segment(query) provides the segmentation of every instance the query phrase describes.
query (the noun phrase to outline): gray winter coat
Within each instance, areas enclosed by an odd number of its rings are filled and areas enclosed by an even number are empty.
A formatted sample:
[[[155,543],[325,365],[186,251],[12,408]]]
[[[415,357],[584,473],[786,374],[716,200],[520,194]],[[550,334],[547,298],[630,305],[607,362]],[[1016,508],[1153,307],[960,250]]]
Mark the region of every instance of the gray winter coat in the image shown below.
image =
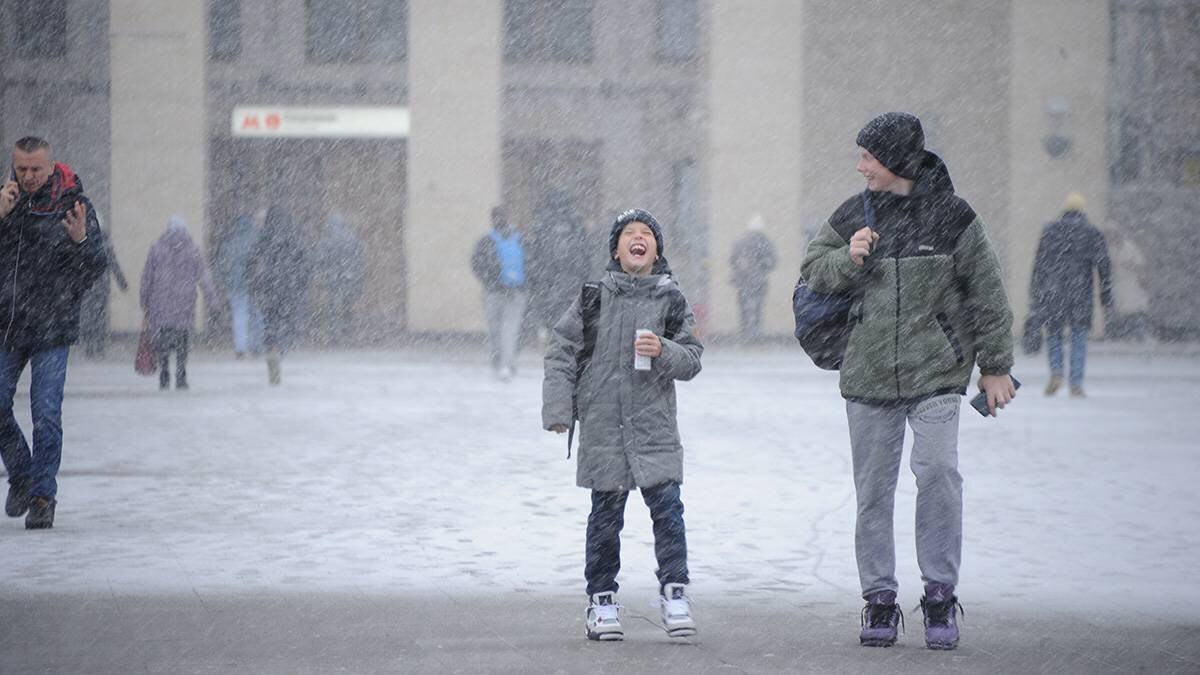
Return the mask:
[[[656,271],[667,272],[637,279],[621,271],[608,270],[602,280],[595,346],[591,361],[576,383],[576,354],[583,346],[583,318],[579,297],[556,324],[544,362],[543,425],[546,430],[557,424],[568,425],[572,422],[572,394],[576,394],[581,427],[577,471],[578,486],[603,491],[623,491],[681,481],[683,452],[677,426],[674,380],[689,380],[700,372],[703,347],[694,335],[695,318],[686,300],[664,266]],[[650,329],[661,338],[662,352],[648,372],[633,370],[635,330]],[[679,328],[671,339],[662,337],[671,317]]]

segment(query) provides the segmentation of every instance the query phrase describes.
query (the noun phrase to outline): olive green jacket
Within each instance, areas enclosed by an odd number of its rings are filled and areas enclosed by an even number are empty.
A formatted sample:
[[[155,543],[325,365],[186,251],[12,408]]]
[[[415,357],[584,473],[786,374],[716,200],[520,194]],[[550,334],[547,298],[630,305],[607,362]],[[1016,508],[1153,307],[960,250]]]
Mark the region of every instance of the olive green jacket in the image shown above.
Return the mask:
[[[956,195],[939,159],[922,173],[908,198],[886,193],[869,193],[879,240],[863,268],[851,262],[848,243],[854,232],[866,226],[866,212],[860,195],[845,201],[809,245],[800,272],[813,291],[850,294],[856,296],[850,310],[851,332],[841,368],[840,390],[847,399],[876,404],[917,400],[950,392],[965,394],[976,362],[983,374],[1008,374],[1013,363],[1012,314],[1002,282],[1000,264],[986,236],[982,220]]]

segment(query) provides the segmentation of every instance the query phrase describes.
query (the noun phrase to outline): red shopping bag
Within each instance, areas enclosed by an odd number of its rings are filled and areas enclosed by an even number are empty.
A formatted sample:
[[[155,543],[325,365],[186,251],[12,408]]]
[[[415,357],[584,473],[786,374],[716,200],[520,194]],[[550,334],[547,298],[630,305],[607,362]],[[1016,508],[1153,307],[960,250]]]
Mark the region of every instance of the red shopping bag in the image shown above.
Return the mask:
[[[151,340],[150,329],[144,328],[141,333],[137,353],[135,359],[135,371],[141,375],[153,375],[157,370],[156,360]]]

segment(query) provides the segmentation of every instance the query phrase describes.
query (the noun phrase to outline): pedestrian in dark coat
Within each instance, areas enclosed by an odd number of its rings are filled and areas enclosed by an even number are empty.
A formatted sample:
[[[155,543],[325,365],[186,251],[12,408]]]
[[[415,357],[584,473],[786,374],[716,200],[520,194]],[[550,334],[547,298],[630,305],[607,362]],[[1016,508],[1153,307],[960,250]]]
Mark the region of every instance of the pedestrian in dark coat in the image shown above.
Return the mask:
[[[1093,274],[1098,272],[1101,303],[1107,311],[1113,306],[1111,267],[1107,246],[1102,233],[1090,223],[1084,212],[1085,200],[1079,193],[1071,193],[1066,199],[1062,218],[1045,226],[1038,246],[1030,288],[1030,310],[1036,321],[1044,327],[1051,373],[1045,392],[1048,396],[1056,393],[1063,381],[1063,330],[1069,328],[1071,332],[1071,348],[1069,382],[1072,396],[1082,397],[1088,335],[1092,327],[1094,294]]]
[[[210,311],[217,307],[217,294],[208,268],[200,251],[187,231],[185,220],[180,216],[172,216],[168,222],[168,228],[150,248],[141,279],[140,300],[159,363],[160,390],[170,388],[169,362],[171,353],[176,354],[175,385],[177,390],[188,390],[186,366],[189,346],[189,335],[194,326],[197,287],[201,288]]]
[[[107,260],[95,210],[83,192],[83,183],[66,164],[53,162],[50,145],[42,138],[26,137],[17,141],[12,154],[12,178],[0,186],[0,349],[0,452],[10,483],[6,506],[7,516],[16,517],[27,513],[25,527],[39,529],[53,527],[62,443],[62,407],[69,347],[77,340],[82,294],[106,272]],[[33,446],[29,446],[14,416],[13,401],[18,381],[27,364],[31,367],[30,402],[34,429]]]
[[[775,248],[770,239],[763,233],[764,223],[760,214],[753,214],[747,227],[747,233],[734,244],[730,259],[732,279],[737,291],[741,322],[739,328],[742,340],[753,341],[761,337],[761,318],[770,274],[777,264]]]
[[[280,205],[269,207],[263,227],[249,260],[247,273],[250,292],[262,313],[264,328],[264,344],[267,351],[268,378],[269,384],[276,385],[281,382],[281,358],[302,332],[310,276],[303,230]]]

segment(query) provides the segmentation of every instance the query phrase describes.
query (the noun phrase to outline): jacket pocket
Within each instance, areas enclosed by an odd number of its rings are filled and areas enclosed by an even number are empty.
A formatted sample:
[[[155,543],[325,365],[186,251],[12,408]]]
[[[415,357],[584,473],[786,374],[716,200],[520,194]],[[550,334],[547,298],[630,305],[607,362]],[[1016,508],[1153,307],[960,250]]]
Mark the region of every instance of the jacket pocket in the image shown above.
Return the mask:
[[[935,317],[954,353],[958,364],[962,365],[965,359],[963,350],[955,331],[946,314],[939,312]]]

